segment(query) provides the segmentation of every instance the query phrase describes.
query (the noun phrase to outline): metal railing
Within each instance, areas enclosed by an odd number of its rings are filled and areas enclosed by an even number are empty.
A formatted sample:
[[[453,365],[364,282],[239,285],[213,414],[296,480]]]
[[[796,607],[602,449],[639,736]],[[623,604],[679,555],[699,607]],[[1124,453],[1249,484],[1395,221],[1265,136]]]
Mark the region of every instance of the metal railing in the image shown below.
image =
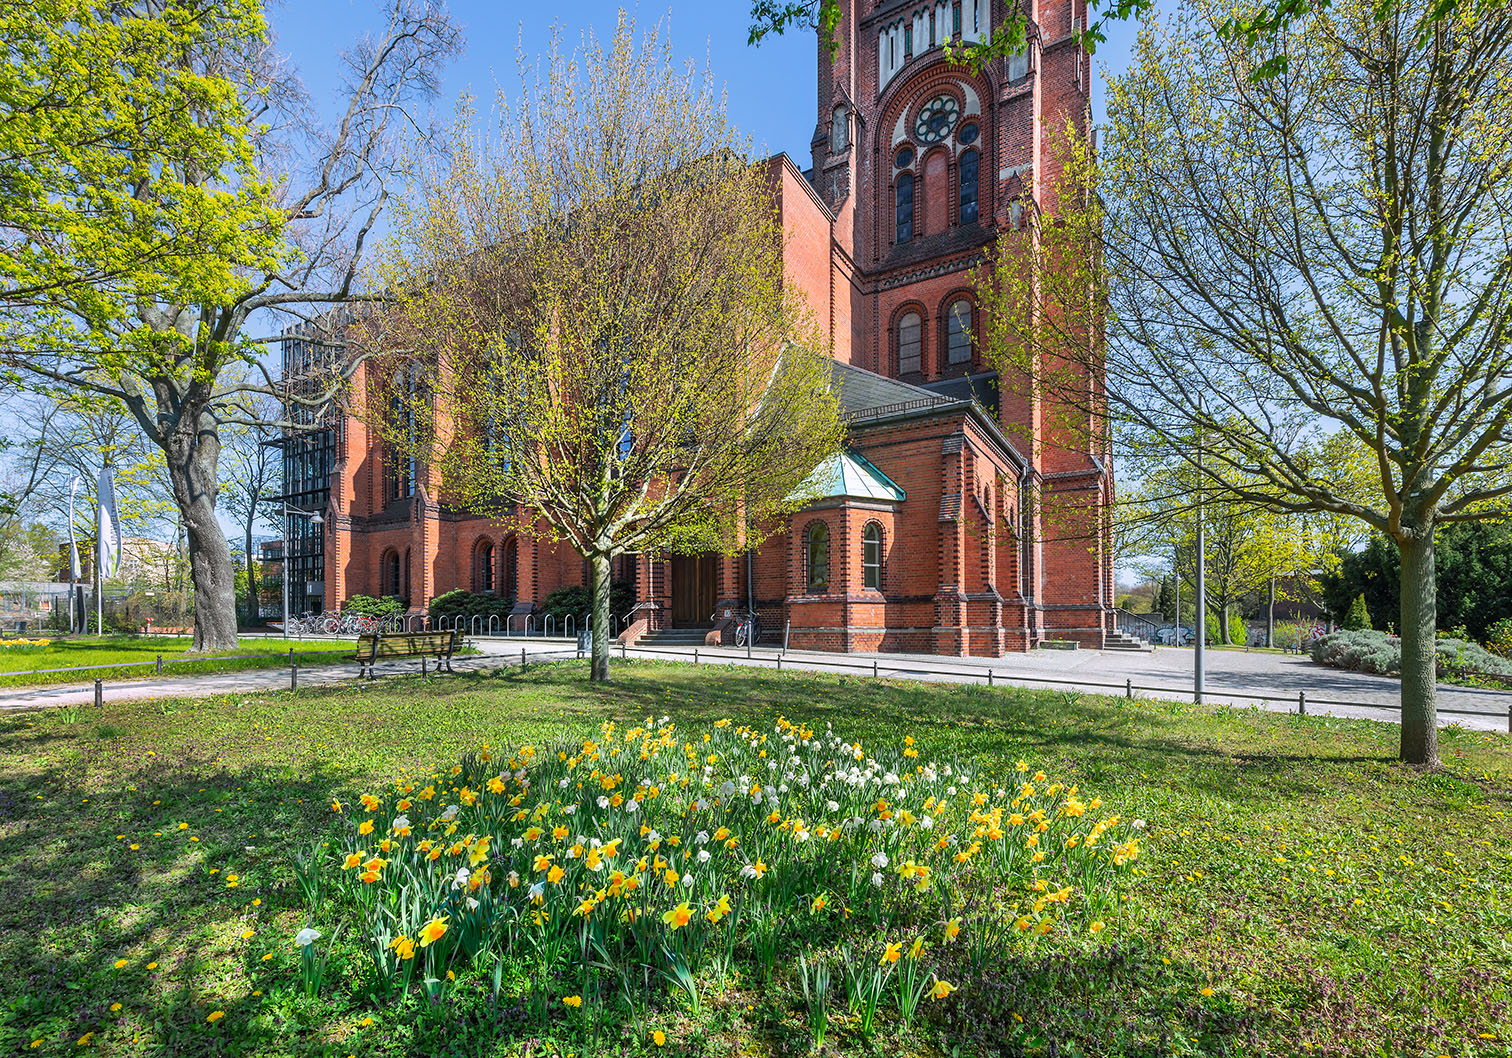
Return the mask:
[[[1129,636],[1154,644],[1161,625],[1143,616],[1135,614],[1122,608],[1117,608],[1115,612],[1117,630]]]

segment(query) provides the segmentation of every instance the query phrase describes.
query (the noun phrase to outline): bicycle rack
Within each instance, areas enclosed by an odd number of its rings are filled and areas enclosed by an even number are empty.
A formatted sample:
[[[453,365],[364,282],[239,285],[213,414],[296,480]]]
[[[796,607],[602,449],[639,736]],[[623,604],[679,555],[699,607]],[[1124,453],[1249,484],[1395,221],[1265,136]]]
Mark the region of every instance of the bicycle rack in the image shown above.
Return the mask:
[[[491,636],[496,635],[495,627],[499,619],[497,613],[489,616],[487,628],[488,629],[487,634]]]
[[[564,618],[564,635],[568,638],[575,638],[576,627],[574,615],[568,613]]]
[[[555,622],[553,614],[548,613],[545,616],[543,624],[543,635],[546,637],[553,637],[555,630]]]
[[[525,616],[524,635],[528,638],[532,633],[532,627],[534,620],[534,614],[529,614]]]

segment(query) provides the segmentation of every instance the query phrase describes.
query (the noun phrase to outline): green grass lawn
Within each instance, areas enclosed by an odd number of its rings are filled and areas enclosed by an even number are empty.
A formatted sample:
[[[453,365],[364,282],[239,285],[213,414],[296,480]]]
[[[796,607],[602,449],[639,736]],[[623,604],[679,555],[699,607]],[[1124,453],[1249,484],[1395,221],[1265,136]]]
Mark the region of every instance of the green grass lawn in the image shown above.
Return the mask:
[[[389,789],[399,776],[445,774],[465,751],[591,736],[607,718],[625,726],[665,713],[691,734],[725,717],[769,732],[777,716],[874,745],[915,737],[923,759],[954,757],[1010,774],[1017,759],[1074,782],[1106,810],[1149,823],[1137,866],[1105,931],[1014,949],[984,973],[947,966],[959,990],[903,1032],[887,1009],[869,1042],[843,1016],[831,1026],[826,1055],[1509,1055],[1512,1029],[1512,746],[1506,736],[1449,728],[1441,735],[1445,769],[1428,775],[1396,764],[1392,725],[1076,695],[665,664],[619,663],[612,687],[589,688],[580,663],[535,669],[185,701],[111,704],[105,715],[36,712],[0,718],[0,989],[0,1053],[81,1054],[80,1041],[109,1054],[389,1055],[802,1054],[811,1051],[793,958],[816,938],[797,920],[778,939],[785,953],[768,981],[746,960],[730,980],[706,983],[700,1014],[663,987],[640,1018],[612,1015],[595,1040],[558,1005],[545,1021],[509,983],[495,1005],[484,973],[464,970],[445,1009],[376,1002],[364,992],[366,956],[342,936],[320,995],[304,996],[293,936],[307,920],[292,860],[320,840],[338,840],[330,799]]]
[[[53,673],[37,671],[141,662],[153,663],[160,654],[164,661],[164,676],[211,673],[283,665],[291,647],[299,654],[318,652],[352,653],[356,640],[307,640],[253,637],[242,638],[237,649],[210,652],[214,658],[236,657],[233,661],[196,661],[172,664],[166,662],[191,658],[192,637],[112,635],[56,638],[39,647],[0,647],[0,686],[19,686],[82,682],[98,676],[113,680],[156,677],[156,669],[146,667]],[[319,658],[300,658],[300,664],[319,663]]]

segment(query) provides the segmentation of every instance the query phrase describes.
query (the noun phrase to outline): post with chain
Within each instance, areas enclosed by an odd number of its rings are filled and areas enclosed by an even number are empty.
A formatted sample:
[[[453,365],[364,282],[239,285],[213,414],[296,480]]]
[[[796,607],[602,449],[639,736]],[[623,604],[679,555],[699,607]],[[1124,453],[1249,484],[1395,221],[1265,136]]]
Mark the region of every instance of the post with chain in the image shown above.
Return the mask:
[[[1126,681],[1126,699],[1132,700],[1133,695],[1132,680],[1133,679],[1129,678]]]
[[[995,686],[995,676],[994,671],[989,668],[987,674],[987,683],[990,688]]]
[[[526,670],[527,665],[526,648],[522,647],[521,650],[521,660],[520,664],[522,673]]]
[[[1298,712],[1299,716],[1306,716],[1306,694],[1305,690],[1300,690],[1298,696]]]
[[[156,673],[161,676],[163,669],[163,658],[161,654],[156,655]]]
[[[297,662],[292,660],[292,650],[291,653],[290,678],[290,691],[297,691],[298,687],[298,666]]]
[[[94,704],[97,709],[103,710],[103,684],[100,678],[94,679]]]

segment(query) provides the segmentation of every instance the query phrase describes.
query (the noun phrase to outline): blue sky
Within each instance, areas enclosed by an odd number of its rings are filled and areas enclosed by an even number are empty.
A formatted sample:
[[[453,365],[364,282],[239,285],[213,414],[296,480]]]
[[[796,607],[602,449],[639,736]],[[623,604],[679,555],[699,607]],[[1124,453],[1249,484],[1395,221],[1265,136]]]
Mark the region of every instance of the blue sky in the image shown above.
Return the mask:
[[[815,34],[804,30],[748,47],[749,3],[745,0],[677,0],[657,6],[631,6],[642,27],[661,22],[668,28],[676,55],[703,64],[706,59],[717,83],[727,88],[731,121],[752,139],[760,153],[788,152],[806,168],[814,125],[817,67]],[[554,22],[560,24],[569,45],[590,29],[604,35],[612,31],[621,4],[602,0],[583,0],[570,4],[451,0],[450,10],[463,27],[467,48],[448,70],[439,105],[448,110],[462,92],[471,91],[483,105],[493,101],[497,87],[514,88],[517,44],[533,57],[546,49]],[[291,0],[269,12],[280,49],[291,57],[319,106],[327,112],[335,106],[339,86],[332,75],[332,58],[360,32],[379,28],[377,0]],[[1126,68],[1135,27],[1120,23],[1095,55],[1094,117],[1102,116],[1104,68],[1115,75]]]

